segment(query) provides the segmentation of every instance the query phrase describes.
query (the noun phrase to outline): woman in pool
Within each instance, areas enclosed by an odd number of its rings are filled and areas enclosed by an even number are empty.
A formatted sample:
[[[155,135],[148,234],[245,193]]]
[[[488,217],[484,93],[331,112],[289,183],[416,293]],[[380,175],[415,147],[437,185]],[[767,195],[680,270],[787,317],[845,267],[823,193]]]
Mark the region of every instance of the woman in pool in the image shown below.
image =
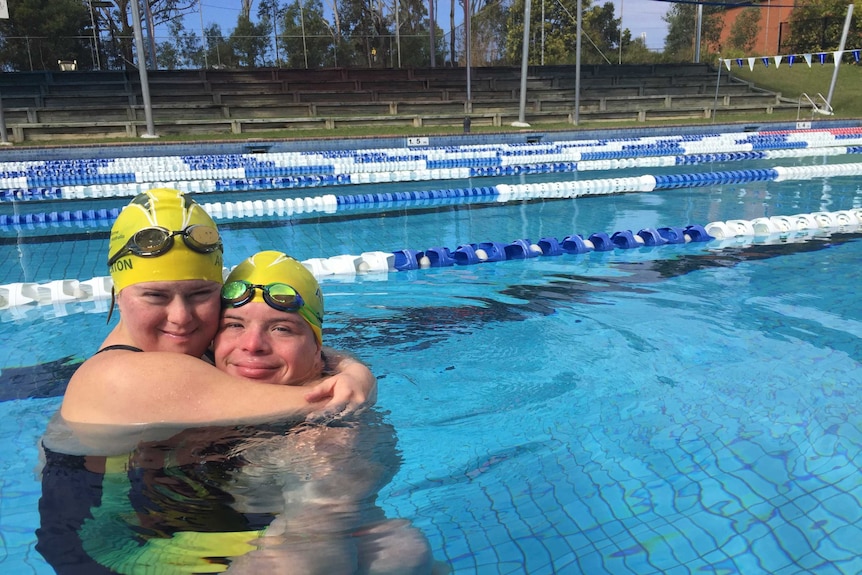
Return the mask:
[[[389,519],[375,501],[379,490],[391,480],[400,465],[394,431],[375,411],[366,411],[348,423],[337,419],[333,425],[276,423],[253,426],[204,427],[183,431],[165,440],[138,443],[130,452],[113,457],[61,458],[49,452],[50,467],[40,503],[43,521],[37,548],[59,573],[180,573],[295,573],[304,575],[395,574],[410,575],[431,574],[434,567],[427,538],[406,520]],[[314,386],[324,375],[325,363],[322,345],[323,297],[316,279],[299,262],[277,251],[259,252],[236,267],[221,290],[222,320],[214,345],[216,367],[249,383],[276,388]]]
[[[190,424],[242,422],[287,415],[305,415],[315,407],[329,412],[352,411],[375,401],[377,381],[363,364],[343,357],[338,365],[343,371],[311,389],[263,385],[225,374],[201,359],[218,330],[223,263],[222,244],[215,223],[200,206],[177,190],[157,189],[138,195],[119,215],[111,231],[109,263],[121,319],[94,356],[84,362],[70,380],[59,413],[67,424]],[[332,398],[324,407],[323,399]]]
[[[277,509],[276,517],[255,543],[256,550],[231,559],[230,573],[280,572],[276,566],[291,565],[291,572],[313,575],[361,573],[382,574],[431,574],[433,563],[429,545],[423,534],[406,520],[389,519],[375,502],[378,492],[393,478],[400,465],[394,429],[372,410],[349,422],[337,421],[333,425],[305,424],[282,433],[243,442],[233,452],[245,462],[232,473],[227,485],[237,511],[246,514]],[[279,386],[312,386],[323,376],[322,327],[325,300],[313,275],[294,259],[278,251],[262,251],[244,261],[231,272],[222,290],[222,320],[214,345],[215,367],[232,375]]]

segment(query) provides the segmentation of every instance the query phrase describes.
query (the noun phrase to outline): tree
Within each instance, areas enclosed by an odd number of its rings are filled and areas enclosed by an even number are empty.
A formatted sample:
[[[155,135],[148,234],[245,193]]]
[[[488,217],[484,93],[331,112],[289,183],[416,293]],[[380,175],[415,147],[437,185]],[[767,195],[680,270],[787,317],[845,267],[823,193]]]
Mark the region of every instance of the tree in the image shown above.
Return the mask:
[[[847,10],[847,0],[801,0],[790,16],[790,37],[788,43],[794,52],[799,53],[836,50],[839,46]],[[862,19],[858,14],[862,6],[862,2],[854,2],[854,15],[848,35],[846,45],[850,47],[858,47],[862,38]]]
[[[506,26],[509,14],[508,10],[501,0],[491,0],[479,9],[472,19],[472,40],[471,51],[474,62],[489,65],[497,64],[503,61],[505,55],[506,37]]]
[[[196,34],[185,29],[181,20],[174,20],[169,25],[170,35],[173,40],[159,43],[157,47],[157,61],[160,68],[167,69],[200,68],[206,67],[205,50],[200,37]]]
[[[253,67],[264,64],[268,46],[267,40],[272,28],[269,21],[265,20],[257,24],[252,23],[249,15],[242,11],[238,17],[237,24],[230,37],[230,44],[235,60],[235,65],[242,67]]]
[[[353,52],[353,57],[341,65],[364,65],[369,67],[386,65],[390,60],[387,53],[388,46],[384,41],[389,34],[391,18],[384,13],[384,6],[382,0],[345,0],[342,4],[340,13],[341,17],[342,32],[347,36]]]
[[[741,52],[744,55],[750,52],[754,46],[760,26],[761,10],[757,7],[750,7],[741,11],[738,15],[732,26],[727,40],[729,49]]]
[[[675,3],[662,18],[668,25],[668,32],[665,39],[664,54],[667,61],[693,61],[695,53],[695,46],[697,27],[697,5]],[[720,37],[723,26],[722,15],[723,7],[711,5],[703,5],[701,32],[701,46],[714,51],[718,50]]]
[[[111,39],[106,46],[106,60],[110,68],[122,67],[133,68],[137,65],[134,56],[134,29],[131,12],[131,0],[106,0],[94,4],[93,11],[94,17],[100,24],[100,29],[106,29]],[[191,12],[199,0],[149,0],[141,14],[143,30],[148,31]],[[150,42],[147,46],[154,46],[153,34],[149,34]]]
[[[529,63],[535,65],[542,63],[541,26],[545,25],[544,52],[544,61],[545,65],[562,64],[572,64],[576,62],[577,24],[577,0],[562,0],[545,7],[545,22],[541,23],[541,12],[531,11]],[[627,29],[620,35],[621,20],[614,17],[614,6],[610,1],[600,6],[592,6],[585,0],[582,9],[582,47],[581,62],[586,63],[611,63],[610,58],[616,54],[622,39],[624,47],[631,42],[631,34]],[[524,0],[515,0],[509,12],[506,58],[508,63],[513,64],[520,63],[523,43],[523,22]]]
[[[296,0],[285,8],[281,22],[281,42],[285,48],[287,66],[291,68],[318,68],[326,66],[335,66],[335,38],[330,27],[323,14],[323,6],[319,0],[306,0],[300,5],[300,0]]]
[[[398,10],[398,17],[393,24],[393,34],[398,40],[398,47],[399,53],[396,57],[395,61],[396,67],[400,61],[401,66],[414,67],[426,66],[430,65],[430,48],[428,39],[430,22],[426,3],[422,0],[394,0],[393,11]],[[398,34],[395,33],[395,26],[398,26]]]
[[[217,24],[211,24],[205,28],[206,62],[209,67],[219,69],[236,67],[237,63],[235,55],[229,38],[225,37],[220,28]]]
[[[92,41],[93,37],[89,14],[85,6],[78,0],[21,0],[9,4],[10,19],[0,21],[0,60],[4,69],[10,71],[21,71],[41,69],[58,69],[58,60],[75,60],[82,69],[95,68]]]

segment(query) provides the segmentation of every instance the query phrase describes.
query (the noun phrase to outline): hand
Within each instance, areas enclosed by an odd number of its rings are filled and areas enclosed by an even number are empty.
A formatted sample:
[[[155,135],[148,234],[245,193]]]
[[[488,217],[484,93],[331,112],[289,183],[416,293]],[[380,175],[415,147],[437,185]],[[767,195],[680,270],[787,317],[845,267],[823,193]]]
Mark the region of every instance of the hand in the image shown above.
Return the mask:
[[[313,403],[329,398],[331,400],[320,410],[309,414],[307,419],[313,421],[325,421],[343,417],[349,415],[357,415],[369,407],[375,404],[377,399],[377,380],[366,367],[359,363],[353,363],[350,367],[339,373],[327,378],[320,383],[311,388],[305,396],[306,401]]]

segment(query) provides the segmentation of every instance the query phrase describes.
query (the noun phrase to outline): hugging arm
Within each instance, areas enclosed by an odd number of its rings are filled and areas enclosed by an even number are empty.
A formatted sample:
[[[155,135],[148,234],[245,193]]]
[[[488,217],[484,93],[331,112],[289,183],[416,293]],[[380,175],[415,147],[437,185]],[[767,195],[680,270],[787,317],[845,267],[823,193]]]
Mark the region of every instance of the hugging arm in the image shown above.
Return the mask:
[[[72,422],[107,424],[145,424],[168,423],[180,424],[249,423],[285,416],[303,418],[312,411],[323,407],[306,402],[306,389],[290,386],[277,386],[242,379],[223,373],[208,363],[187,355],[167,352],[148,352],[114,351],[90,358],[79,367],[68,385],[61,409],[62,418]],[[325,394],[320,394],[319,399],[325,399]]]
[[[358,413],[371,406],[377,401],[377,380],[367,366],[345,352],[324,348],[325,365],[324,370],[325,379],[311,388],[304,397],[312,403],[330,399],[316,415],[324,416],[332,414],[343,414]]]

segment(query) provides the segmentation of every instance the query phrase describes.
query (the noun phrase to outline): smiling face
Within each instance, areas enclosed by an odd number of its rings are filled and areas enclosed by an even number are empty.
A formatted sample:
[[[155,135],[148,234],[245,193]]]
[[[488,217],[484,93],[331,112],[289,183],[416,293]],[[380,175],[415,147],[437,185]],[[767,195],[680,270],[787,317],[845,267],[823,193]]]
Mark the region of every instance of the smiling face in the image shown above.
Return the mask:
[[[182,281],[143,282],[126,287],[116,296],[121,315],[119,327],[126,335],[129,342],[145,351],[166,351],[186,354],[199,357],[206,351],[219,326],[220,308],[220,283],[203,280],[180,280]]]
[[[284,385],[299,385],[320,377],[323,367],[321,348],[309,324],[299,313],[279,311],[264,303],[252,302],[236,308],[228,308],[224,310],[219,331],[215,339],[214,347],[216,367],[229,374],[268,383]]]

